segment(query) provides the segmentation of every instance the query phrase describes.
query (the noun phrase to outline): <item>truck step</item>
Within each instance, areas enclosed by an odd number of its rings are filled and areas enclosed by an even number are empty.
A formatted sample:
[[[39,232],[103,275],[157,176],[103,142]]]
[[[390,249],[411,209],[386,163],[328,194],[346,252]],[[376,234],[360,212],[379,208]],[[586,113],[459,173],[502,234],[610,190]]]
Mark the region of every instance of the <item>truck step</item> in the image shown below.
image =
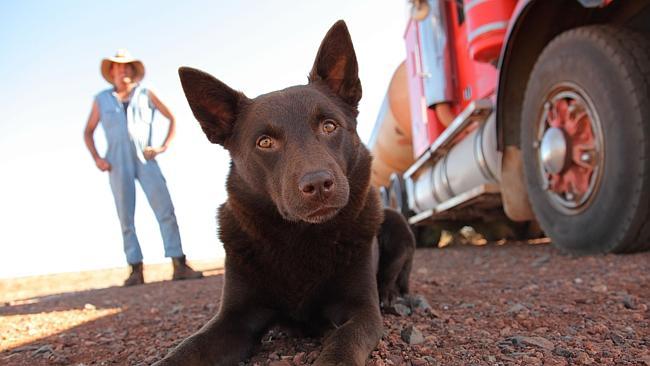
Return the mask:
[[[454,197],[436,206],[435,208],[424,211],[409,218],[408,220],[411,225],[422,224],[428,223],[433,221],[452,220],[469,220],[480,219],[486,216],[493,217],[495,214],[502,215],[502,206],[500,190],[498,185],[494,184],[484,184]]]

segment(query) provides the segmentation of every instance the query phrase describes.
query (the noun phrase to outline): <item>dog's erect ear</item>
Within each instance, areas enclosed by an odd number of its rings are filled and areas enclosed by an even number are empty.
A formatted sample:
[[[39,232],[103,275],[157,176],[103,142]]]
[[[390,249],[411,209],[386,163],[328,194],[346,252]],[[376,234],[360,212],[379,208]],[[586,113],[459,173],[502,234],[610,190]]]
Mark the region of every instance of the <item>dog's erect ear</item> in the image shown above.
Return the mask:
[[[242,102],[248,99],[243,93],[233,90],[225,84],[212,76],[199,70],[187,67],[182,67],[178,70],[183,89],[192,111],[194,115],[200,124],[209,141],[216,144],[223,144],[226,139],[231,133],[237,114]]]
[[[362,95],[361,83],[358,77],[358,66],[351,38],[344,20],[338,20],[330,29],[323,40],[318,51],[314,64],[309,76],[309,82],[312,83],[320,81],[324,81],[329,88],[347,103],[356,109],[359,101]]]

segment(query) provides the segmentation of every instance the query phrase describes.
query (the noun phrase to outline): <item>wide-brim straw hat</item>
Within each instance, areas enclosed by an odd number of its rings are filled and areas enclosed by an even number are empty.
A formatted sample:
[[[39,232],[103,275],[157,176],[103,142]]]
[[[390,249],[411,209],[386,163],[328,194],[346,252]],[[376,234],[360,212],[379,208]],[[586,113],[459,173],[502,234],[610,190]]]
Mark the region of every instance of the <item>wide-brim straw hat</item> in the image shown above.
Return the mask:
[[[124,49],[118,49],[114,57],[104,58],[101,63],[101,73],[105,80],[112,84],[114,83],[110,74],[110,68],[112,63],[132,64],[134,68],[133,80],[137,82],[143,79],[145,73],[145,69],[143,63],[139,60],[132,57],[128,50]]]

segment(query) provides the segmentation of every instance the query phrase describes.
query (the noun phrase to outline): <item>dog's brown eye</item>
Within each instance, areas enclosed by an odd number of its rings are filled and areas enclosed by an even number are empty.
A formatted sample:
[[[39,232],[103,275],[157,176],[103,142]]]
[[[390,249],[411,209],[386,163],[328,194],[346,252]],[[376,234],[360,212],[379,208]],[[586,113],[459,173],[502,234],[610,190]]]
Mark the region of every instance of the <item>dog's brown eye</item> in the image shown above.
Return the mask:
[[[270,137],[266,136],[262,136],[258,138],[257,142],[257,146],[261,148],[266,149],[271,148],[273,145],[273,141]]]
[[[337,126],[332,120],[326,120],[323,124],[323,131],[328,134],[333,132],[336,130]]]

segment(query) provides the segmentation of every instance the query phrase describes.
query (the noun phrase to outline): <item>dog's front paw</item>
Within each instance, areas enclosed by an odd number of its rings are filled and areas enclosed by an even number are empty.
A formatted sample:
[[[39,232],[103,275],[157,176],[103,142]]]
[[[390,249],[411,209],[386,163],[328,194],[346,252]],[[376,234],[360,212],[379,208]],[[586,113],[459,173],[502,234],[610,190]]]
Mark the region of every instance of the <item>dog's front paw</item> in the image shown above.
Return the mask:
[[[156,362],[151,366],[207,366],[212,364],[207,362],[204,358],[200,357],[201,353],[199,349],[195,344],[194,339],[189,338],[171,351],[161,360]]]
[[[399,296],[399,292],[394,288],[385,288],[387,289],[382,289],[380,292],[380,308],[384,309],[390,307],[394,305]]]

